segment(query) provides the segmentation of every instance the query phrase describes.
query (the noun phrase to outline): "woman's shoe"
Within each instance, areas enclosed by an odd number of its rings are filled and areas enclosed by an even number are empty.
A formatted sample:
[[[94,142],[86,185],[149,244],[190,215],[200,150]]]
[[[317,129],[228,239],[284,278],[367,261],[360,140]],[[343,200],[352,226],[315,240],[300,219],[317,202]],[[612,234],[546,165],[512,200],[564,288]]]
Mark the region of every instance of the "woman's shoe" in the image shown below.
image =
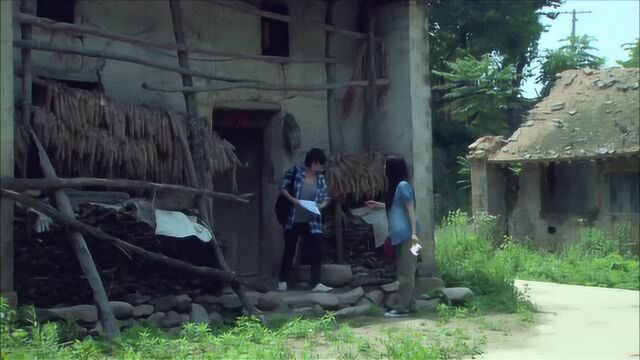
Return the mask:
[[[333,290],[333,288],[326,286],[320,283],[319,283],[311,290],[314,292],[328,292],[332,290]]]
[[[397,310],[392,310],[387,312],[384,315],[385,317],[394,318],[408,317],[410,313]]]

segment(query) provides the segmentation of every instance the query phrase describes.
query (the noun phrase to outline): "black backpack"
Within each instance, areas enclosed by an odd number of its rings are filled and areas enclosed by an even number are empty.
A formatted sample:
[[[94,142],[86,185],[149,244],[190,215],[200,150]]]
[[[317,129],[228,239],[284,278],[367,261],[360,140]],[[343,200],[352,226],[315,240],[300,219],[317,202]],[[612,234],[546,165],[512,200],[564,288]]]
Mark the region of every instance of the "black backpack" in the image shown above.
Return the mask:
[[[284,194],[280,193],[276,201],[275,206],[275,211],[276,217],[279,223],[284,226],[286,222],[293,204],[288,200]],[[289,186],[286,190],[288,191],[290,195],[295,197],[294,190],[295,182],[297,174],[297,167],[294,166],[292,174],[290,178],[290,182]]]

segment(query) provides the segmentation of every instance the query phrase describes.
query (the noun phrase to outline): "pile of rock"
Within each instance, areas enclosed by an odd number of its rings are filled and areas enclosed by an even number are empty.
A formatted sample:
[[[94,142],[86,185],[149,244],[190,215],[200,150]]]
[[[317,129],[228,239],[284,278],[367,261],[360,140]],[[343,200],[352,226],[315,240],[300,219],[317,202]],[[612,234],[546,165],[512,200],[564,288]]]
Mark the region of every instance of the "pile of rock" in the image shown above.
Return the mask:
[[[378,285],[351,286],[354,276],[349,265],[323,265],[322,282],[336,289],[329,293],[315,293],[304,290],[261,293],[249,291],[246,296],[255,307],[265,314],[276,313],[308,317],[320,316],[329,311],[335,312],[337,318],[366,315],[383,308],[393,308],[400,283],[394,281]],[[207,323],[214,327],[232,322],[244,313],[241,302],[235,294],[228,289],[217,295],[199,295],[192,299],[189,295],[170,295],[154,298],[136,293],[128,295],[123,300],[110,302],[121,329],[144,323],[152,324],[171,332],[177,332],[183,323]],[[79,336],[97,335],[101,330],[96,307],[92,305],[75,305],[77,306],[43,309],[37,309],[36,314],[39,321],[61,321],[65,319],[74,319],[78,326]],[[461,288],[445,289],[440,278],[417,276],[416,281],[417,295],[434,292],[433,290],[440,289],[447,302],[453,304],[464,302],[473,294],[469,289]],[[437,298],[429,300],[417,300],[418,310],[434,309],[441,300]],[[309,281],[309,267],[301,267],[296,272],[298,279]]]

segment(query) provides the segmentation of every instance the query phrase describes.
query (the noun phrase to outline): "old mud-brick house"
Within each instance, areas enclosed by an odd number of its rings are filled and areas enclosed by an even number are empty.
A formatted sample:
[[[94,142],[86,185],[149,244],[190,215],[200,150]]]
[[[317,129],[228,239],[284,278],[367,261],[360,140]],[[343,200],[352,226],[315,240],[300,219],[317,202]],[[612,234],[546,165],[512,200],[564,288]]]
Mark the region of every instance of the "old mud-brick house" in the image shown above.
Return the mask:
[[[157,189],[150,194],[157,209],[184,211],[195,208],[211,216],[207,218],[222,243],[229,268],[241,275],[275,274],[281,251],[280,231],[272,211],[282,173],[312,147],[326,148],[331,154],[380,152],[404,155],[411,165],[418,206],[417,213],[424,222],[425,260],[433,259],[430,121],[428,71],[427,2],[418,0],[208,0],[124,1],[90,0],[1,0],[2,40],[2,179],[40,177],[129,179],[202,188],[227,193],[254,193],[249,205],[215,199],[212,204],[188,191]],[[2,198],[2,295],[15,298],[13,264],[13,201]],[[334,171],[331,185],[336,199],[375,193],[358,172]],[[48,168],[42,154],[49,157],[54,169]],[[34,139],[42,143],[45,151],[38,151]]]
[[[637,248],[640,222],[640,115],[638,87],[640,77],[638,69],[611,68],[606,70],[569,70],[559,74],[555,85],[549,94],[532,109],[520,128],[507,139],[489,136],[481,138],[470,146],[473,210],[501,216],[507,220],[509,234],[520,239],[530,239],[537,247],[551,251],[557,250],[565,243],[579,239],[581,227],[596,227],[608,232],[624,228]]]

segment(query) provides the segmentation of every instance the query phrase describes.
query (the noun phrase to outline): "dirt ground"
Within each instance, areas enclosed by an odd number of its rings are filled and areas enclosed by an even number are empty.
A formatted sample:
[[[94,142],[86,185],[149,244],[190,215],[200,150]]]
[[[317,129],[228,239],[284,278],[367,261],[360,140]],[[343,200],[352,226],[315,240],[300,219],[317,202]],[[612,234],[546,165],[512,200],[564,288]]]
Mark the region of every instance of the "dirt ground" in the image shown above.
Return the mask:
[[[290,345],[303,357],[315,357],[321,359],[364,359],[371,358],[370,354],[384,354],[390,336],[397,335],[423,339],[422,344],[452,344],[460,340],[482,353],[467,358],[492,360],[533,359],[591,360],[640,359],[640,292],[636,291],[567,285],[528,281],[516,281],[519,287],[526,290],[536,307],[536,312],[533,323],[523,322],[518,315],[497,314],[456,319],[445,322],[439,321],[436,314],[430,313],[407,319],[388,319],[381,316],[361,318],[352,320],[328,337],[302,341],[292,341]]]
[[[567,285],[529,281],[516,281],[519,288],[528,287],[528,293],[538,312],[534,326],[522,332],[517,332],[502,341],[489,341],[484,355],[478,358],[490,360],[537,359],[623,360],[640,359],[640,295],[639,291]]]
[[[385,352],[385,344],[391,334],[403,336],[421,338],[423,345],[438,344],[445,344],[452,345],[456,339],[463,340],[472,347],[476,347],[480,350],[484,349],[487,342],[498,341],[527,331],[533,324],[521,321],[519,315],[495,314],[457,319],[452,319],[446,322],[439,321],[436,314],[431,313],[404,319],[390,319],[382,317],[370,317],[354,319],[344,324],[351,330],[336,331],[335,339],[319,338],[302,342],[292,340],[291,345],[300,355],[305,354],[322,359],[354,358],[365,359],[370,358],[371,351],[378,354]]]

